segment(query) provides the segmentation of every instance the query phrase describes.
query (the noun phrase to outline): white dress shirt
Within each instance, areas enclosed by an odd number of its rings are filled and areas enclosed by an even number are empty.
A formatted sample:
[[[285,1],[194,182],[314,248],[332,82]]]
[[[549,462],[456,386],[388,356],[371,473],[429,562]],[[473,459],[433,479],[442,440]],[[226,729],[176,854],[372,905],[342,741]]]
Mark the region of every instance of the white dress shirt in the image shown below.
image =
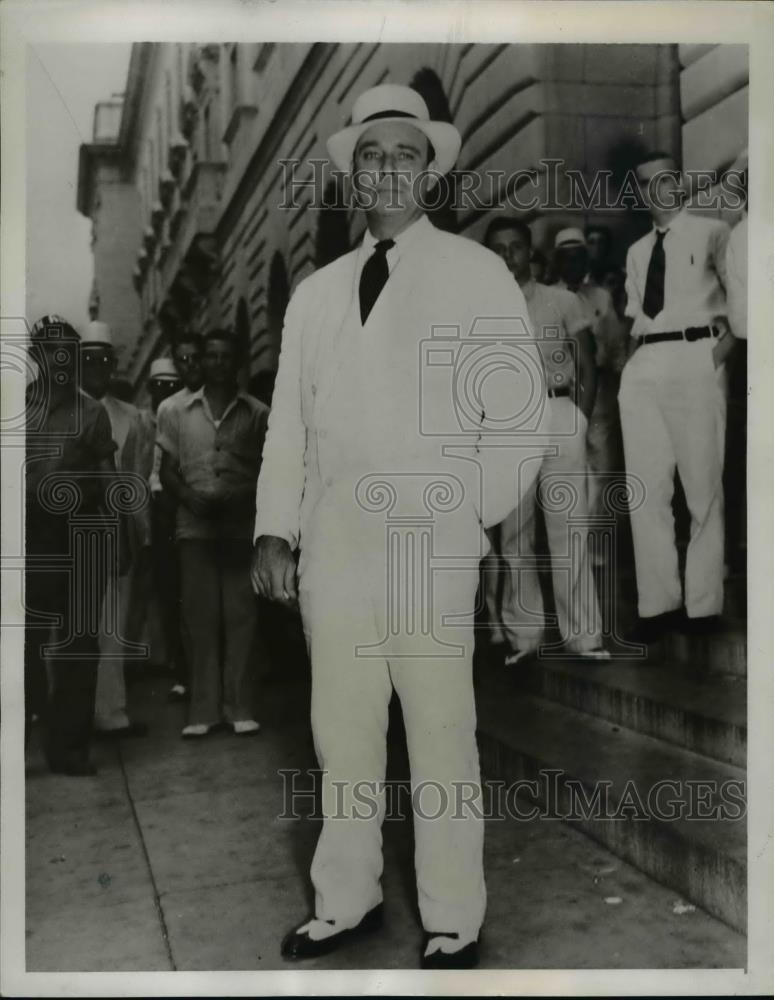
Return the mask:
[[[579,297],[567,289],[556,285],[548,286],[531,279],[521,287],[525,299],[545,368],[549,388],[571,387],[575,381],[577,359],[574,347],[567,342],[573,341],[582,330],[591,326]]]
[[[692,215],[684,208],[662,231],[666,232],[663,244],[665,253],[664,309],[653,318],[648,317],[642,310],[649,264],[656,237],[656,226],[628,249],[626,271],[627,315],[634,320],[630,335],[637,337],[651,333],[677,331],[692,327],[711,325],[714,317],[727,314],[725,290],[726,284],[726,247],[730,230],[724,221]]]
[[[392,238],[395,245],[386,252],[386,259],[389,273],[391,274],[402,255],[423,232],[426,226],[432,226],[426,215],[422,215],[406,229]],[[374,252],[374,248],[379,240],[366,227],[360,249],[357,269],[358,283],[364,265]]]

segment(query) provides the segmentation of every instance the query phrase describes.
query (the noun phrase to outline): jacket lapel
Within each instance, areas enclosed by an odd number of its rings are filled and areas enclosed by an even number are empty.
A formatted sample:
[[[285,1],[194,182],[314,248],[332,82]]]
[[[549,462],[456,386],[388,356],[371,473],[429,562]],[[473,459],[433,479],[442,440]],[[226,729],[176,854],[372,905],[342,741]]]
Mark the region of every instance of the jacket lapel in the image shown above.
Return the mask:
[[[428,242],[432,240],[435,230],[429,222],[425,230],[404,249],[362,328],[360,322],[357,280],[357,264],[360,258],[360,248],[343,259],[341,273],[332,284],[324,310],[325,328],[320,338],[315,369],[317,382],[316,413],[326,401],[332,390],[346,350],[345,327],[355,324],[364,337],[392,340],[401,334],[415,335],[415,331],[403,329],[407,322],[411,326],[412,303],[415,290],[423,277],[422,261],[427,262]],[[429,331],[422,331],[421,336],[429,336]],[[354,316],[349,316],[350,307],[354,310]]]
[[[329,395],[342,360],[341,341],[349,310],[355,293],[354,284],[356,265],[359,255],[359,248],[341,259],[339,271],[326,286],[324,299],[318,304],[319,312],[309,318],[311,323],[320,322],[322,326],[317,342],[316,351],[311,363],[310,377],[314,396],[314,412],[318,409]]]

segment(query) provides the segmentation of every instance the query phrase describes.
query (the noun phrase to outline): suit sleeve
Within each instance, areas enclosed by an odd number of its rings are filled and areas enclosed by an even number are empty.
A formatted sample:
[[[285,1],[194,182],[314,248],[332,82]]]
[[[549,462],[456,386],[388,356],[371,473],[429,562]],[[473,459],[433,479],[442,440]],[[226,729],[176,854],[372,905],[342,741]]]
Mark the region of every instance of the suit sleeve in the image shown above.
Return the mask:
[[[305,484],[305,465],[306,431],[301,412],[301,343],[305,310],[304,306],[305,290],[302,282],[291,299],[284,320],[280,358],[267,431],[263,447],[262,463],[257,485],[254,539],[266,535],[284,538],[294,548],[298,545],[300,534],[300,510]]]
[[[476,458],[481,471],[481,485],[479,518],[484,528],[489,528],[499,523],[517,506],[536,478],[547,447],[550,427],[550,405],[546,393],[544,367],[522,292],[505,267],[498,263],[490,280],[480,286],[489,292],[488,315],[505,321],[511,332],[513,361],[502,364],[502,372],[495,371],[486,392],[486,404],[482,413],[481,428],[476,448]]]

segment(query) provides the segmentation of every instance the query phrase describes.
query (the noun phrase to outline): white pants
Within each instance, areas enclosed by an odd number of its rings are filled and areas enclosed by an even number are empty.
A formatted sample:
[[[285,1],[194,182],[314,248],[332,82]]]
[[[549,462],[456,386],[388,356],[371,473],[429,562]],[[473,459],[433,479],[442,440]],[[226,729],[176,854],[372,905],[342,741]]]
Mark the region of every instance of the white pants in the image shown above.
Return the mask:
[[[722,612],[724,543],[722,479],[726,414],[725,369],[715,370],[712,353],[716,341],[710,338],[690,343],[682,341],[645,345],[637,349],[624,369],[619,398],[627,474],[640,478],[645,500],[630,511],[635,555],[639,615],[647,617],[678,609],[683,603],[674,534],[672,504],[675,468],[680,476],[691,517],[691,531],[685,571],[685,606],[689,617],[714,615]]]
[[[601,621],[594,578],[588,551],[588,481],[585,443],[587,424],[585,417],[568,397],[552,399],[552,452],[543,460],[535,487],[528,491],[521,503],[501,524],[500,550],[508,565],[498,567],[491,555],[485,561],[485,592],[489,621],[494,624],[494,637],[504,636],[514,650],[534,650],[540,645],[544,631],[544,608],[538,573],[534,562],[537,495],[540,491],[550,554],[553,590],[560,635],[568,648],[577,652],[588,651],[601,645]]]
[[[130,573],[122,576],[110,574],[108,580],[100,618],[99,648],[100,652],[95,705],[95,727],[99,730],[109,730],[123,728],[129,725],[124,668],[125,645],[121,640],[127,638],[126,629],[130,614],[131,588]]]
[[[483,872],[483,818],[474,811],[481,806],[475,706],[472,679],[473,611],[479,573],[475,565],[434,575],[431,614],[434,638],[422,637],[419,599],[408,602],[417,614],[413,627],[405,622],[380,646],[389,633],[384,523],[366,539],[355,524],[332,511],[315,527],[314,551],[301,554],[300,603],[312,666],[311,719],[316,752],[323,775],[322,795],[324,822],[311,869],[318,918],[335,920],[343,927],[354,926],[369,909],[381,902],[382,838],[388,709],[393,687],[400,698],[407,740],[414,805],[415,861],[419,907],[426,931],[457,932],[464,943],[477,937],[487,900]],[[468,620],[461,627],[440,623],[444,613],[466,613]],[[371,806],[352,812],[359,790],[364,791]],[[406,547],[401,558],[401,573],[412,556]],[[456,647],[439,656],[440,642]],[[405,601],[409,590],[399,586],[399,601]]]

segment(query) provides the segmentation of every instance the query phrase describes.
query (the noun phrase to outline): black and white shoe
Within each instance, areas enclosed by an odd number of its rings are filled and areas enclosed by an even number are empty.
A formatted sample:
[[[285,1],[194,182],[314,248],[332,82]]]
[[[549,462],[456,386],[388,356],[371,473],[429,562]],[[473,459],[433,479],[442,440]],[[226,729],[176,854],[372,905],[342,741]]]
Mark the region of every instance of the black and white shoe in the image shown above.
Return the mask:
[[[324,921],[313,918],[300,925],[288,934],[282,941],[281,950],[282,957],[288,960],[295,961],[315,958],[332,952],[381,927],[383,922],[383,905],[380,903],[365,914],[359,923],[354,927],[328,933],[323,937],[311,937],[312,934],[324,929],[314,925],[327,925],[331,928],[336,925],[334,921]]]
[[[458,937],[457,933],[433,933],[425,932],[423,940],[423,948],[420,965],[422,969],[448,970],[463,969],[471,969],[477,967],[479,963],[479,938],[473,941],[452,950],[452,946],[457,943]]]

